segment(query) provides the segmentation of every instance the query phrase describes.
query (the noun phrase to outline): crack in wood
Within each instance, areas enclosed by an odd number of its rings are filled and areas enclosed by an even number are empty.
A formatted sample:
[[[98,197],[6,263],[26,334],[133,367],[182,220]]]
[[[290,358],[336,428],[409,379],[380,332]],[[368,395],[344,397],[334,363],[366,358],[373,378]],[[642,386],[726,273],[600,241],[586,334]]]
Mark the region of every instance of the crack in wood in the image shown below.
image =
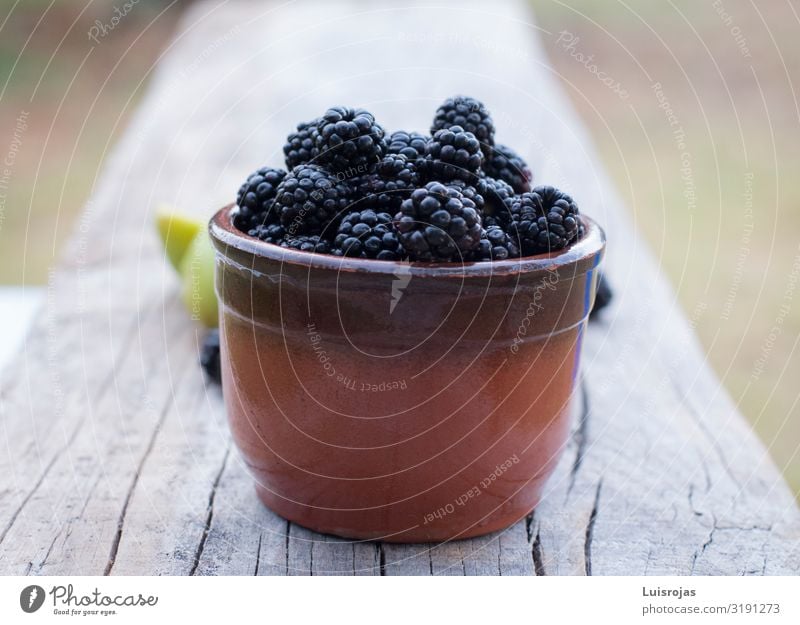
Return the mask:
[[[649,547],[648,548],[648,552],[647,556],[644,570],[643,575],[645,576],[648,574],[649,566],[652,556],[652,546],[651,546]]]
[[[208,536],[210,532],[213,517],[215,496],[225,468],[230,452],[230,444],[229,444],[224,455],[221,466],[212,485],[207,506],[207,514],[203,531],[193,562],[189,575],[194,576],[198,568]]]
[[[535,511],[530,512],[525,518],[525,526],[528,543],[532,542],[533,536],[532,526],[534,519]]]
[[[2,544],[7,535],[10,531],[24,508],[43,483],[49,472],[65,450],[69,448],[80,430],[85,419],[81,419],[66,444],[59,449],[48,464],[30,492],[25,496],[20,504],[10,518],[2,533],[0,533],[0,544]]]
[[[534,569],[536,576],[543,576],[547,575],[545,570],[544,561],[540,536],[538,528],[532,545],[532,554],[534,566]]]
[[[748,526],[728,525],[716,525],[715,529],[718,531],[756,531],[771,532],[774,524],[769,524],[765,526],[755,525]]]
[[[586,530],[584,547],[585,569],[585,573],[588,577],[592,575],[592,567],[591,552],[594,529],[597,516],[601,489],[602,487],[602,477],[598,483],[596,491],[593,505],[587,525]]]
[[[704,542],[699,551],[695,550],[693,556],[690,574],[694,574],[698,558],[704,554],[706,550],[713,542],[715,533],[718,529],[716,516],[711,512],[712,520],[712,526],[709,532],[708,539]]]
[[[574,434],[573,437],[577,444],[576,454],[570,471],[569,484],[566,493],[566,497],[568,498],[575,484],[577,473],[581,466],[584,459],[587,440],[588,428],[589,406],[589,397],[587,385],[585,380],[582,376],[579,384],[581,399],[581,409],[578,424],[578,428]]]
[[[82,519],[90,501],[95,489],[100,481],[101,477],[99,473],[89,490],[80,511],[74,518],[70,519],[67,523],[66,533],[64,537],[65,544],[72,532],[71,526],[73,522]],[[41,572],[47,562],[58,539],[61,535],[61,531],[58,531],[49,546],[43,558],[37,567],[37,574]]]
[[[287,520],[285,527],[285,544],[284,548],[285,552],[285,575],[288,576],[289,574],[289,556],[290,540],[290,536],[291,522]]]
[[[260,559],[260,555],[262,542],[262,538],[263,534],[260,533],[257,547],[255,567],[254,576],[258,576],[259,572]]]
[[[155,447],[155,443],[165,421],[172,402],[171,396],[165,403],[160,412],[158,420],[154,428],[147,446],[140,460],[129,487],[127,491],[117,523],[117,528],[112,543],[106,566],[103,575],[108,576],[111,572],[115,563],[122,537],[124,524],[128,509],[139,480],[147,460]]]
[[[58,538],[62,534],[58,533],[53,539],[49,546],[45,555],[42,561],[37,568],[38,568],[38,571],[41,571],[47,561]],[[65,538],[66,539],[69,535],[69,530]]]
[[[536,520],[536,513],[535,510],[525,517],[525,526],[527,542],[531,544],[531,553],[533,561],[535,576],[545,576],[546,574],[543,555],[542,544],[540,536],[538,523],[534,534],[534,524]]]
[[[379,546],[379,558],[380,576],[386,576],[386,557],[384,545],[383,543],[379,543],[378,548]]]

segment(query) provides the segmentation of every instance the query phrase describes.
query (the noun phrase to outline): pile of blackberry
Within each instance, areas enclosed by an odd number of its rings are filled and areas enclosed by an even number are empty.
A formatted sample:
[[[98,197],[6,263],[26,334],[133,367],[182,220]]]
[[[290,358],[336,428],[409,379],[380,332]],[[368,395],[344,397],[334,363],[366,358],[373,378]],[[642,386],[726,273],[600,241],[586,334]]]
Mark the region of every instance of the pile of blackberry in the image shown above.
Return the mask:
[[[532,172],[524,160],[509,147],[495,142],[495,125],[485,105],[472,97],[456,96],[445,100],[434,114],[429,135],[401,130],[388,134],[369,111],[336,105],[312,121],[299,123],[289,135],[283,148],[287,170],[264,167],[251,174],[239,189],[234,224],[245,233],[269,243],[304,252],[380,260],[404,260],[428,262],[476,262],[502,260],[562,250],[584,234],[578,208],[571,196],[551,186],[531,186]]]

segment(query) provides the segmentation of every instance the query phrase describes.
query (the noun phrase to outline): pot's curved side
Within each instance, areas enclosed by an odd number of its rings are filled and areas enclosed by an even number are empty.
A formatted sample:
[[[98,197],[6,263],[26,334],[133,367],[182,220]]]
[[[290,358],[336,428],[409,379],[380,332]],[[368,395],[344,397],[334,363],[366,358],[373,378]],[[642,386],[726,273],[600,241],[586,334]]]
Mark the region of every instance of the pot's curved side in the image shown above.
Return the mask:
[[[438,541],[481,534],[504,527],[524,516],[536,505],[567,439],[582,334],[594,295],[596,271],[603,249],[602,232],[594,252],[579,254],[573,262],[552,262],[535,271],[499,274],[465,271],[462,276],[413,275],[397,263],[395,274],[385,271],[336,270],[327,265],[245,254],[241,247],[217,237],[217,287],[220,299],[225,398],[234,439],[256,479],[259,496],[270,508],[290,520],[318,531],[355,538],[400,541]]]

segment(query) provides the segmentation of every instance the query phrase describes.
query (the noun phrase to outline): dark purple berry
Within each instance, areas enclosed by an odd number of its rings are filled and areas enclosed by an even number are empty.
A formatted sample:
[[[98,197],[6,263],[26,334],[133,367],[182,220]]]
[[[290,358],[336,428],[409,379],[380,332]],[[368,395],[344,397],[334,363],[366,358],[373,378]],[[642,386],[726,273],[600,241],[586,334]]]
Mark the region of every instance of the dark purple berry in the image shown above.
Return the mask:
[[[457,189],[438,182],[430,182],[423,188],[417,189],[402,203],[401,208],[395,217],[394,223],[404,250],[412,260],[443,262],[464,259],[477,248],[481,237],[481,217],[473,201],[464,195]]]
[[[458,126],[438,130],[426,147],[425,174],[428,179],[442,182],[446,182],[458,179],[468,182],[476,182],[483,158],[480,144],[473,134]]]
[[[492,178],[506,182],[513,188],[514,192],[519,194],[530,191],[533,174],[524,160],[508,147],[503,145],[495,145],[491,158],[486,158],[483,167],[485,174]]]
[[[519,245],[524,256],[559,250],[565,248],[579,237],[581,225],[579,219],[579,210],[573,199],[565,193],[551,186],[540,186],[515,198],[510,206],[510,222],[505,230]]]
[[[236,201],[238,208],[235,223],[238,228],[246,232],[257,225],[277,222],[278,216],[271,209],[279,185],[287,175],[285,171],[268,167],[263,167],[250,175],[240,188],[237,194]]]
[[[481,149],[487,158],[491,156],[494,139],[495,129],[493,121],[487,109],[479,100],[466,96],[456,96],[446,100],[438,109],[435,115],[431,129],[431,135],[442,129],[458,126],[473,134],[480,143]]]
[[[296,126],[296,130],[289,135],[283,149],[285,157],[287,168],[291,170],[298,165],[314,161],[318,154],[318,150],[316,146],[317,128],[318,120],[314,120],[310,122],[302,122]]]
[[[278,212],[280,221],[289,237],[300,235],[320,235],[330,238],[335,232],[335,228],[342,215],[346,213],[351,201],[352,191],[348,184],[342,181],[334,174],[317,165],[303,163],[289,173],[278,188],[274,206]]]
[[[317,121],[316,147],[318,151],[317,162],[326,165],[336,172],[344,172],[350,177],[367,173],[385,154],[385,132],[381,126],[376,123],[373,115],[366,110],[343,107],[332,107]]]
[[[391,214],[384,212],[377,212],[371,209],[351,213],[343,218],[334,241],[334,249],[340,250],[342,255],[352,257],[371,258],[381,260],[400,260],[403,254],[398,235],[393,229]]]

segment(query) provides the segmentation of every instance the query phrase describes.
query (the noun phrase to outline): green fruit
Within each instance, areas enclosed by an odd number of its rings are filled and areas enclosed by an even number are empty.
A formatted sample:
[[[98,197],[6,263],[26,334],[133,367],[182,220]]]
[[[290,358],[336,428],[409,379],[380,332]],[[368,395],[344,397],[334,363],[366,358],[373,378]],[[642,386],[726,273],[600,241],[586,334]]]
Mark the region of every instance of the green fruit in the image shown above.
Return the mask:
[[[192,242],[204,228],[204,223],[167,205],[161,204],[156,211],[156,225],[169,261],[176,270],[180,270],[181,261]]]
[[[218,305],[214,285],[215,263],[215,250],[207,233],[203,231],[191,242],[180,263],[179,271],[182,283],[182,298],[193,320],[199,321],[207,327],[213,328],[218,326]]]

